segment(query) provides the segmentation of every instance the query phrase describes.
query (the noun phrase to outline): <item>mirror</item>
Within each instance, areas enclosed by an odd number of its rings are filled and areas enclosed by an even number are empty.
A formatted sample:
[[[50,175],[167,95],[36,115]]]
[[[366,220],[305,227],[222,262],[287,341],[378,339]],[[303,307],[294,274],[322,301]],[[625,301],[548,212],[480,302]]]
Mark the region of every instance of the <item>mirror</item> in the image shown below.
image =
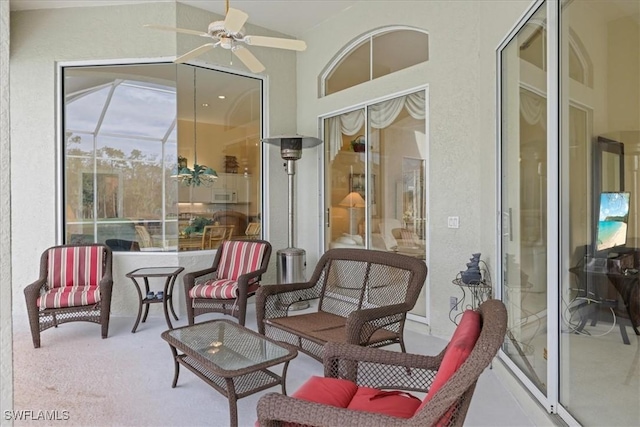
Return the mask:
[[[592,214],[593,230],[597,229],[600,195],[601,192],[616,192],[624,190],[624,143],[600,136],[599,136],[594,144],[593,165],[593,173]]]

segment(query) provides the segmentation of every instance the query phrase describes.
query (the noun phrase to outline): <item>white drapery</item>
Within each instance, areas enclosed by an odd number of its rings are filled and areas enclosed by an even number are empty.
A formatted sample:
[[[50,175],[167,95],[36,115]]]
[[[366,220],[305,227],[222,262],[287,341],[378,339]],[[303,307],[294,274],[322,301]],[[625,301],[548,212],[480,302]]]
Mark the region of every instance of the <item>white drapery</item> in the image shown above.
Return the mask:
[[[388,127],[397,117],[404,107],[414,119],[425,119],[426,115],[425,91],[420,91],[414,93],[378,103],[370,106],[369,115],[371,127],[379,129]],[[362,129],[365,124],[365,118],[364,109],[360,109],[354,111],[342,114],[334,117],[328,118],[329,130],[328,140],[330,160],[333,161],[340,150],[342,146],[342,136],[345,135],[351,136],[355,135]]]
[[[539,124],[544,129],[546,129],[546,100],[538,95],[528,90],[521,88],[520,93],[520,111],[523,117],[528,124],[533,125]]]

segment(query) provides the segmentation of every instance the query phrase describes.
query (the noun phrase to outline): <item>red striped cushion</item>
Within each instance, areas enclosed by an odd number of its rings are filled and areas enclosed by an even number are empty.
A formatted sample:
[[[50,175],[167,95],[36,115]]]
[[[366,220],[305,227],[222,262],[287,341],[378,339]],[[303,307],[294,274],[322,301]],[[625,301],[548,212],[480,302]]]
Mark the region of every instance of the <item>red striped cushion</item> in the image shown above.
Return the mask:
[[[218,280],[214,279],[194,286],[189,293],[190,298],[201,298],[224,299],[235,299],[238,295],[238,285],[237,281],[224,279]]]
[[[98,246],[77,246],[75,247],[61,247],[49,249],[48,258],[48,285],[50,289],[73,286],[77,287],[92,286],[98,286],[103,274],[103,248]]]
[[[262,243],[247,242],[241,241],[224,241],[221,248],[223,252],[218,268],[218,277],[236,281],[241,275],[260,269],[266,245]]]
[[[74,307],[95,304],[100,301],[100,294],[99,287],[95,286],[75,287],[68,286],[61,288],[55,288],[48,291],[40,296],[37,301],[37,304],[40,309],[55,308]]]

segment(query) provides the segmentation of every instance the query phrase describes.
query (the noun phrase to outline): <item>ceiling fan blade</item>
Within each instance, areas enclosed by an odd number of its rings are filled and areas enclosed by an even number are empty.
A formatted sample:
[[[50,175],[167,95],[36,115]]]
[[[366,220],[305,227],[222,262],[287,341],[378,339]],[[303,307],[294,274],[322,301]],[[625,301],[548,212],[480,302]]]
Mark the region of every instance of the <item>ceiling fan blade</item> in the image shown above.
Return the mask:
[[[248,18],[248,14],[237,9],[229,8],[226,16],[224,22],[224,29],[228,32],[233,34],[239,32],[242,28]]]
[[[174,60],[174,63],[184,63],[190,59],[200,55],[204,53],[209,50],[213,49],[217,45],[214,43],[207,43],[186,53],[179,57]]]
[[[170,31],[187,34],[200,36],[205,37],[209,37],[209,34],[205,32],[185,29],[178,28],[160,25],[150,24],[145,24],[144,27],[149,28],[162,30],[166,31]]]
[[[231,50],[247,67],[251,72],[257,73],[265,70],[265,66],[247,49],[242,46],[238,45]]]
[[[243,38],[243,41],[250,45],[283,49],[293,50],[300,51],[304,51],[307,47],[305,42],[301,40],[279,38],[260,36],[254,36],[248,35]]]

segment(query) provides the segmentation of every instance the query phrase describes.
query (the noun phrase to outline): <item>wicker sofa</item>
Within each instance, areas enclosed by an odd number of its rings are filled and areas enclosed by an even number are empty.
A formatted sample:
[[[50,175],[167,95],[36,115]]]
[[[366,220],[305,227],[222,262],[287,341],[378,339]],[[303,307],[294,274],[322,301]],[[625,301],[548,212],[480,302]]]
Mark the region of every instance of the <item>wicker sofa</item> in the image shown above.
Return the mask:
[[[293,345],[321,362],[323,345],[330,341],[356,344],[362,346],[379,347],[397,343],[405,351],[403,332],[407,312],[413,308],[426,279],[427,267],[423,261],[407,256],[388,252],[357,249],[330,249],[321,257],[309,282],[263,286],[257,291],[256,306],[258,329],[261,334]],[[318,300],[316,312],[289,316],[289,307],[297,301]]]

